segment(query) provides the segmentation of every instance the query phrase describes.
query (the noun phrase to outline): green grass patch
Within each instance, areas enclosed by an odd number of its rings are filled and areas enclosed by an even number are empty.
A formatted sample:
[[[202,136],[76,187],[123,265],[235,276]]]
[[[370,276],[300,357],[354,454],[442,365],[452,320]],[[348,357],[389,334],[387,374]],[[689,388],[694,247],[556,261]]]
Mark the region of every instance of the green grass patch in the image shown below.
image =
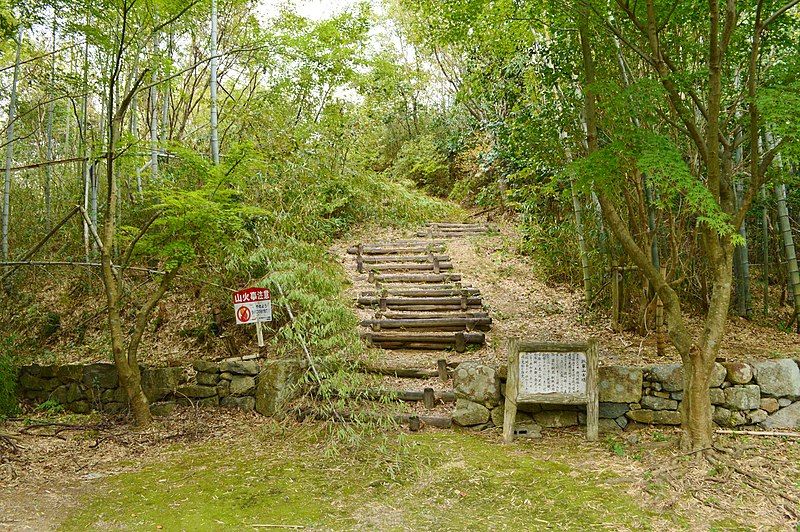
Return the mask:
[[[357,527],[388,529],[526,529],[550,526],[574,530],[603,525],[615,528],[646,528],[656,515],[638,505],[626,491],[626,485],[610,474],[555,461],[534,458],[535,442],[507,447],[484,437],[467,433],[432,432],[401,438],[377,439],[355,451],[332,448],[324,440],[324,432],[316,429],[294,429],[290,434],[269,430],[246,437],[244,441],[222,445],[216,443],[192,445],[166,453],[162,461],[107,479],[88,497],[82,510],[71,516],[63,526],[68,530],[106,528],[143,529],[161,526],[165,530],[212,530],[242,528],[257,524],[302,525],[315,528],[346,529]]]

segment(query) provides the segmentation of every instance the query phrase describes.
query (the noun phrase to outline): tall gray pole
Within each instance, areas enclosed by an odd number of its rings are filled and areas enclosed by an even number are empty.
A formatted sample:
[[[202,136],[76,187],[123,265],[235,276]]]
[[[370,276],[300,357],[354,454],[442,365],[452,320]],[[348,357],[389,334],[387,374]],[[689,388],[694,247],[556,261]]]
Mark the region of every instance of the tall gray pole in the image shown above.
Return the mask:
[[[211,126],[211,145],[212,159],[215,166],[219,164],[218,118],[217,103],[217,69],[218,65],[217,50],[217,4],[216,0],[212,0],[211,5],[212,9],[211,18],[210,53],[211,54],[210,67]]]

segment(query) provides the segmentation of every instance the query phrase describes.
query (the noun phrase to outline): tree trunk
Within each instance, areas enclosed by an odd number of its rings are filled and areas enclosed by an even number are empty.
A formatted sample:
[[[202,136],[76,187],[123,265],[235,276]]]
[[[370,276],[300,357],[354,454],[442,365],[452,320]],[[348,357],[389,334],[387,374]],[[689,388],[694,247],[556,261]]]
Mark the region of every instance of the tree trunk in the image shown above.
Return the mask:
[[[82,157],[83,205],[84,210],[88,212],[89,200],[89,168],[91,156],[91,149],[89,148],[88,119],[88,76],[89,64],[88,60],[89,52],[89,41],[88,34],[84,34],[83,83],[84,94],[82,99],[81,128],[80,156]],[[86,262],[90,261],[89,251],[91,246],[88,222],[84,217],[83,224],[83,234],[85,258]],[[87,27],[89,26],[90,18],[87,13],[86,22]]]
[[[211,0],[211,25],[210,48],[210,82],[211,114],[210,118],[211,134],[211,148],[212,160],[215,166],[219,164],[218,116],[217,115],[217,67],[218,63],[217,52],[217,0]]]
[[[45,211],[45,228],[50,231],[51,225],[51,195],[52,165],[47,164],[45,171],[44,195]],[[47,142],[47,162],[53,161],[54,156],[53,128],[55,105],[55,99],[48,105],[46,138]],[[56,44],[57,32],[56,19],[54,15],[52,26],[52,57],[50,77],[50,86],[51,90],[55,90],[56,61]]]
[[[736,306],[738,315],[750,319],[752,312],[752,301],[750,287],[750,273],[749,252],[747,242],[746,217],[744,218],[738,232],[744,243],[735,247],[734,266],[736,294]],[[737,211],[741,208],[743,200],[743,184],[741,175],[736,175],[733,180],[734,206]],[[734,153],[734,163],[737,168],[742,162],[741,132],[735,137],[739,144]]]
[[[681,445],[683,449],[692,450],[706,449],[711,447],[712,437],[712,407],[708,390],[713,360],[711,366],[701,360],[690,356],[683,365],[684,375],[684,393],[681,408],[683,432]]]
[[[782,180],[776,182],[774,188],[777,206],[778,219],[782,242],[786,258],[786,270],[788,282],[789,296],[793,303],[794,312],[798,320],[798,330],[800,333],[800,271],[798,268],[798,261],[796,253],[786,195],[786,189]],[[775,142],[768,130],[765,134],[768,147],[774,147]],[[782,161],[779,154],[776,158],[779,167],[782,169]]]
[[[778,218],[781,235],[786,258],[786,265],[788,281],[790,292],[789,296],[792,299],[795,313],[800,317],[800,272],[798,269],[798,263],[786,197],[786,192],[785,185],[781,182],[775,184],[775,194],[777,202]]]
[[[767,316],[769,309],[769,289],[770,285],[769,280],[770,257],[769,248],[769,217],[766,188],[767,187],[763,186],[761,188],[762,204],[763,202],[762,213],[762,281],[764,293],[763,294],[763,313]]]
[[[2,223],[2,250],[3,260],[7,261],[9,257],[9,236],[10,214],[10,202],[11,168],[13,159],[14,135],[14,127],[17,98],[17,88],[19,73],[21,49],[23,31],[21,23],[18,29],[14,71],[10,98],[8,119],[4,185],[3,200]]]
[[[157,69],[153,68],[152,77],[152,85],[149,92],[150,132],[151,156],[150,164],[151,176],[151,184],[156,185],[159,171],[158,164],[158,152],[159,148],[158,137],[158,126],[157,93],[156,83],[158,79]],[[152,50],[153,58],[155,62],[158,52],[158,38],[157,34],[154,38]]]
[[[573,209],[577,233],[584,289],[584,302],[588,306],[591,300],[591,292],[590,269],[584,231],[584,226],[582,218],[582,207],[579,195],[574,181],[574,177],[570,176],[569,180],[570,184]],[[561,137],[565,147],[565,151],[568,163],[571,163],[573,159],[572,153],[567,143],[567,133],[562,131]]]
[[[138,124],[138,93],[134,93],[131,99],[130,108],[130,133],[136,143],[139,139]],[[138,201],[142,199],[143,192],[142,181],[142,169],[137,162],[136,165],[136,188]],[[131,76],[133,77],[138,69],[139,52],[137,52],[134,58],[133,67],[131,71]]]

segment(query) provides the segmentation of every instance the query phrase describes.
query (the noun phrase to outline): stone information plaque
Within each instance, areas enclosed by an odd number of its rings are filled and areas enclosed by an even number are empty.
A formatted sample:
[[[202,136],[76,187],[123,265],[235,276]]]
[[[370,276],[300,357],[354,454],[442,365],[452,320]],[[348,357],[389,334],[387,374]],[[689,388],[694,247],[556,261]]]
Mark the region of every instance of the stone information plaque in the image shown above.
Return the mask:
[[[525,394],[547,394],[552,393],[581,394],[586,392],[587,362],[585,353],[579,352],[558,353],[552,352],[539,352],[535,353],[521,352],[519,356],[519,391]]]
[[[505,394],[504,431],[504,441],[512,442],[518,404],[543,404],[586,405],[587,439],[594,441],[598,436],[599,408],[597,384],[598,365],[597,346],[593,338],[584,343],[571,343],[567,344],[535,342],[512,339],[509,343],[509,354]]]

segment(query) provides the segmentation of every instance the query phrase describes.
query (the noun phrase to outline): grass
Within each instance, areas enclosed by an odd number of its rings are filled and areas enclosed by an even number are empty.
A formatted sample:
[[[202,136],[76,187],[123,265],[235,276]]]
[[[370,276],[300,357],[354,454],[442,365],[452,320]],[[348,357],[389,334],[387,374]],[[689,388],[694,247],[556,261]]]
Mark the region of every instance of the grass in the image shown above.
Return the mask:
[[[76,514],[71,515],[64,524],[66,531],[105,528],[183,530],[243,529],[256,524],[300,525],[320,529],[437,529],[441,530],[553,528],[579,530],[601,526],[628,529],[648,528],[654,519],[667,521],[678,516],[656,515],[628,495],[629,483],[613,474],[584,465],[579,467],[560,457],[553,460],[541,459],[541,442],[523,442],[508,448],[487,437],[461,432],[427,432],[402,438],[376,439],[358,450],[336,450],[325,443],[324,433],[317,428],[302,428],[281,434],[273,427],[227,445],[196,444],[170,450],[163,459],[101,481]]]

